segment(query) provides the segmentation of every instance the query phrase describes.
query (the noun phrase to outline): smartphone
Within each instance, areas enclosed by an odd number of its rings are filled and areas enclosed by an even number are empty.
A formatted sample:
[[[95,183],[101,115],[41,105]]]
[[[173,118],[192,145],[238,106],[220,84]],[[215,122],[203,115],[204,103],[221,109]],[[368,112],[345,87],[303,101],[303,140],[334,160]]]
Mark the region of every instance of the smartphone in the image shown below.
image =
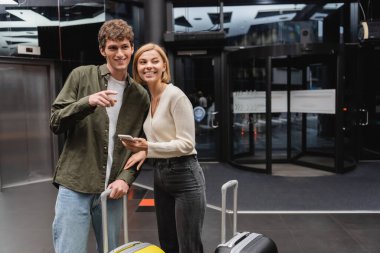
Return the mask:
[[[118,134],[118,137],[122,140],[123,140],[126,139],[124,140],[134,141],[134,137],[133,137],[129,135]]]

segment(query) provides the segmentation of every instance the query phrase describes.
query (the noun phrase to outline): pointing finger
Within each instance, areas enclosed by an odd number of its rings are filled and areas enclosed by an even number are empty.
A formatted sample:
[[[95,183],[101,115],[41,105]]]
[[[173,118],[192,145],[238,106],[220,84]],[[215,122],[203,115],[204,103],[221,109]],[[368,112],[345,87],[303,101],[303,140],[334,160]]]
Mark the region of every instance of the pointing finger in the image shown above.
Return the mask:
[[[114,95],[118,94],[118,92],[113,90],[105,90],[105,94],[108,95]]]

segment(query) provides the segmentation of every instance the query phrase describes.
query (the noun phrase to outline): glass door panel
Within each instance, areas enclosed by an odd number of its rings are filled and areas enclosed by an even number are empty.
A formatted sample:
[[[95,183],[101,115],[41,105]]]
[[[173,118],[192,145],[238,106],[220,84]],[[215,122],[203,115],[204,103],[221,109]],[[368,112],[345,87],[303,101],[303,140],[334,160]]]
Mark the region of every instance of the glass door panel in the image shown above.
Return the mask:
[[[252,59],[238,60],[229,63],[230,87],[230,92],[232,99],[231,103],[232,112],[231,116],[232,122],[231,138],[232,148],[232,162],[239,165],[261,170],[265,169],[267,140],[266,121],[266,84],[267,72],[265,66],[265,62],[261,59]]]
[[[288,85],[288,71],[286,59],[287,58],[282,57],[276,58],[272,58],[273,65],[272,72],[271,95],[271,113],[271,127],[272,157],[273,160],[282,160],[287,159],[288,154],[287,150],[288,134],[288,95],[287,91]]]
[[[198,152],[198,158],[201,160],[216,160],[218,153],[218,145],[219,139],[217,138],[219,129],[218,114],[215,103],[215,76],[214,72],[215,62],[215,57],[211,55],[177,55],[175,61],[175,79],[174,84],[182,89],[189,98],[194,108],[194,113],[196,132],[196,148]]]
[[[271,173],[271,163],[277,163],[290,162],[309,167],[336,172],[342,172],[346,170],[346,158],[343,153],[344,141],[342,130],[343,122],[336,119],[342,119],[341,104],[340,67],[337,54],[330,48],[316,48],[315,54],[305,55],[290,46],[279,47],[255,48],[243,49],[232,52],[228,55],[227,62],[232,113],[230,121],[232,125],[230,160],[234,164],[244,167],[261,170],[266,169],[266,173]],[[284,55],[277,55],[281,50]]]
[[[288,145],[289,149],[289,157],[287,158],[293,159],[298,157],[304,150],[302,145],[302,141],[303,117],[302,113],[295,113],[289,112],[290,114],[289,121],[290,119],[289,126],[290,137]],[[304,72],[304,68],[302,67],[289,66],[288,73],[290,82],[288,88],[290,91],[295,90],[301,90],[303,87]]]
[[[359,76],[357,81],[355,93],[358,99],[357,114],[357,125],[359,128],[359,160],[380,160],[380,141],[379,143],[380,135],[380,87],[378,79],[378,73],[380,73],[380,49],[371,47],[367,47],[361,48],[358,66],[358,70]]]
[[[290,155],[291,159],[295,159],[299,157],[302,153],[304,149],[302,143],[302,133],[303,125],[302,127],[303,122],[302,118],[302,114],[298,113],[291,113],[291,119],[290,124],[291,134],[290,143],[291,141],[290,148]]]
[[[272,130],[271,129],[272,134],[272,159],[287,159],[287,113],[272,113],[272,126],[271,124]]]
[[[336,84],[336,78],[334,74],[336,73],[336,61],[334,57],[328,57],[322,58],[318,57],[308,57],[307,59],[299,58],[293,62],[298,65],[303,65],[300,71],[302,74],[302,85],[291,85],[291,94],[298,94],[290,97],[291,109],[293,104],[297,104],[298,109],[292,109],[291,132],[292,132],[291,157],[294,162],[299,163],[313,167],[331,170],[335,170],[336,138],[335,140],[336,128],[336,114],[335,110],[336,104],[335,98]],[[325,97],[330,97],[333,101],[330,107],[324,109],[323,105]],[[326,113],[320,113],[324,110],[329,111]],[[304,108],[309,106],[309,110]]]

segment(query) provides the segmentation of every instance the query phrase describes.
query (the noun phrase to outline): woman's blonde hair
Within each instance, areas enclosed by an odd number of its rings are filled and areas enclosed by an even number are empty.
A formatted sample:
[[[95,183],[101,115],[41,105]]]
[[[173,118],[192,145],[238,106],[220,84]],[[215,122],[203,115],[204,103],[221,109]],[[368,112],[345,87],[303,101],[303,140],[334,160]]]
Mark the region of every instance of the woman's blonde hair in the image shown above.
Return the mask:
[[[153,43],[147,43],[149,44],[145,44],[138,49],[135,53],[134,55],[132,71],[133,79],[139,83],[143,83],[143,81],[140,77],[138,73],[137,67],[139,58],[143,53],[147,51],[154,50],[160,55],[166,68],[165,69],[161,78],[161,81],[165,83],[169,83],[171,79],[170,71],[170,67],[168,58],[164,49],[157,44]]]

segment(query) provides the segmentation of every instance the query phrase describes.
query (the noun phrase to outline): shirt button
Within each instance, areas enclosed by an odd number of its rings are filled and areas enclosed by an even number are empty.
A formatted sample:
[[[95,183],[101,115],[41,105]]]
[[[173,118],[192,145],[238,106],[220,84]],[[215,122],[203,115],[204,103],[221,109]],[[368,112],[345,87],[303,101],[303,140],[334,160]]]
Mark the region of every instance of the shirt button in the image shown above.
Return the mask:
[[[108,149],[106,148],[108,147],[104,146],[104,150]]]

